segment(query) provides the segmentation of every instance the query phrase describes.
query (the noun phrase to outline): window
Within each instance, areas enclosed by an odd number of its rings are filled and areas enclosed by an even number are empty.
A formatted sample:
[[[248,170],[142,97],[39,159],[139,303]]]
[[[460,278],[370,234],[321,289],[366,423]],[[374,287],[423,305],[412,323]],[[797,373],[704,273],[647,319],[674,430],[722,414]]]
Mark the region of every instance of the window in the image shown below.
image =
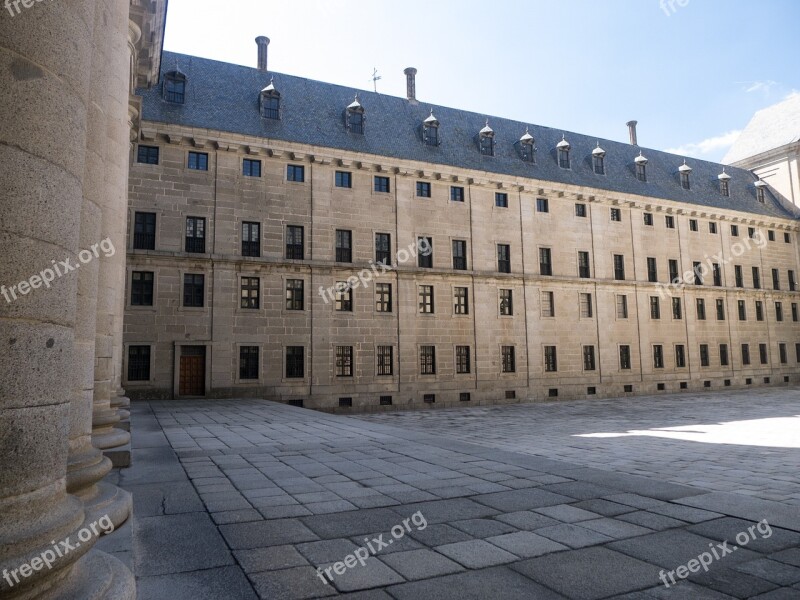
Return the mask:
[[[754,239],[755,235],[755,231],[756,231],[754,227],[748,227],[748,236],[750,239]]]
[[[784,242],[788,244],[791,243],[791,238],[789,233],[788,232],[784,232]]]
[[[604,153],[594,151],[593,154],[593,169],[595,174],[601,175],[605,175],[605,168],[604,163],[605,157]]]
[[[651,296],[649,300],[650,310],[650,318],[656,320],[660,319],[660,300],[658,296]]]
[[[186,224],[185,251],[188,253],[205,253],[205,240],[206,218],[187,217]]]
[[[575,206],[575,216],[578,217],[583,218],[587,217],[587,211],[586,204],[580,203],[576,203]]]
[[[466,258],[467,244],[465,240],[452,240],[452,248],[453,270],[467,270],[467,256]]]
[[[685,368],[686,364],[685,351],[685,346],[680,344],[675,346],[675,364],[676,368]]]
[[[204,307],[204,274],[184,274],[183,307]]]
[[[666,228],[670,229],[674,229],[675,227],[675,223],[674,216],[669,215],[665,215],[665,222]]]
[[[128,346],[128,357],[127,380],[131,382],[138,381],[150,381],[151,347],[146,345]]]
[[[353,312],[353,289],[345,282],[337,282],[335,287],[336,291],[335,302],[335,310],[342,312]]]
[[[616,311],[618,319],[628,319],[628,308],[627,295],[616,295]]]
[[[497,192],[495,195],[495,207],[508,208],[508,194],[504,192]]]
[[[465,202],[465,191],[463,187],[452,186],[450,195],[451,201],[456,202]]]
[[[707,344],[701,344],[699,348],[700,354],[700,359],[701,367],[707,367],[710,365],[709,352],[709,348]]]
[[[641,162],[637,162],[635,167],[636,171],[636,176],[639,181],[643,182],[647,182],[646,163]]]
[[[482,156],[494,156],[494,148],[495,144],[494,137],[494,132],[490,129],[487,120],[487,126],[479,133],[479,149]]]
[[[664,368],[664,364],[663,345],[653,345],[653,364],[655,369],[660,369]]]
[[[620,281],[625,281],[625,272],[624,255],[613,254],[614,274],[614,279]]]
[[[469,374],[471,370],[470,346],[456,346],[456,374]]]
[[[590,261],[589,252],[585,251],[578,251],[578,274],[580,278],[591,278],[590,265]]]
[[[747,321],[746,310],[746,302],[743,300],[738,300],[738,317],[740,321]]]
[[[339,405],[339,407],[344,408],[352,407],[353,403],[352,401],[352,397],[342,397],[338,399]]]
[[[794,322],[798,322],[798,304],[796,303],[791,303],[792,321]]]
[[[621,214],[621,209],[615,208],[611,208],[610,211],[610,215],[611,221],[616,222],[620,222],[622,221]]]
[[[696,299],[697,317],[698,320],[706,320],[705,300],[701,298]]]
[[[744,288],[742,265],[734,265],[735,279],[735,286],[738,288]]]
[[[393,346],[377,346],[376,351],[376,358],[377,362],[376,369],[376,375],[381,376],[389,376],[393,375]]]
[[[501,351],[501,365],[502,373],[516,373],[515,356],[515,346],[502,346]]]
[[[241,346],[239,354],[239,379],[244,380],[255,380],[259,379],[259,347],[255,346]]]
[[[543,276],[552,276],[551,248],[539,248],[540,266],[540,274]]]
[[[754,289],[761,289],[761,281],[759,267],[752,267],[752,271],[753,285]]]
[[[757,187],[757,199],[759,203],[765,203],[766,197],[765,190],[765,186],[763,185]]]
[[[750,357],[749,344],[741,344],[742,364],[744,365],[750,365]]]
[[[698,221],[695,219],[689,219],[689,225],[690,231],[695,232],[697,232],[699,229],[698,225]]]
[[[795,275],[795,271],[793,270],[788,270],[788,281],[789,291],[797,291],[797,285]]]
[[[351,104],[347,111],[347,129],[352,133],[362,135],[364,134],[365,118],[364,109],[358,102],[357,96],[353,104]]]
[[[704,282],[703,279],[703,272],[707,269],[699,262],[695,261],[693,264],[694,281],[694,285],[702,286]]]
[[[647,226],[653,226],[654,222],[653,218],[653,214],[645,212],[643,216],[644,220],[644,225]]]
[[[259,309],[260,305],[260,279],[256,277],[241,277],[241,303],[240,305],[242,309]]]
[[[416,182],[416,193],[417,197],[431,198],[431,182]]]
[[[286,282],[286,310],[295,311],[300,311],[304,310],[304,280],[300,279],[288,279]]]
[[[159,148],[154,146],[139,145],[137,152],[137,162],[143,164],[159,165]]]
[[[631,370],[631,354],[629,345],[619,345],[620,370]]]
[[[501,316],[513,316],[513,290],[507,289],[501,289],[499,291],[500,303],[499,310]]]
[[[419,298],[419,312],[423,314],[434,314],[434,287],[430,285],[421,285],[418,290]]]
[[[759,321],[763,321],[764,319],[763,306],[763,302],[758,300],[755,301],[756,315],[756,320]]]
[[[773,288],[775,290],[780,290],[780,281],[779,270],[777,269],[771,269]]]
[[[270,85],[263,89],[260,95],[260,100],[261,116],[267,119],[276,120],[280,120],[280,95],[275,88],[273,83],[270,83]]]
[[[305,169],[303,165],[287,165],[287,181],[300,183],[305,181]]]
[[[439,136],[439,121],[434,117],[432,111],[431,114],[423,123],[423,140],[426,145],[435,147],[440,145]]]
[[[133,249],[151,250],[155,250],[156,217],[155,213],[135,212],[134,229]]]
[[[713,263],[712,266],[713,285],[717,287],[722,287],[722,277],[721,266],[717,263]]]
[[[561,168],[566,169],[570,169],[570,158],[569,147],[568,145],[565,147],[559,147],[557,151],[558,157],[558,163]]]
[[[131,306],[153,306],[154,272],[133,271],[132,275],[131,288]]]
[[[510,249],[510,245],[506,244],[497,244],[497,251],[498,271],[502,273],[511,273]]]
[[[733,225],[732,223],[731,228],[731,236],[734,237],[738,237],[739,235],[739,230],[738,225]]]
[[[251,257],[260,257],[260,224],[255,222],[242,222],[242,248],[241,250],[242,256]]]
[[[469,315],[468,288],[464,287],[454,287],[454,314],[459,315]]]
[[[337,346],[335,350],[335,377],[353,377],[353,346]]]
[[[681,298],[677,297],[672,297],[672,311],[674,320],[682,320],[682,307]]]
[[[418,268],[433,268],[433,246],[431,237],[417,237],[418,259]]]
[[[335,252],[335,256],[336,262],[341,262],[348,263],[352,262],[352,231],[348,230],[339,230],[337,229],[335,233],[335,241],[336,245]]]
[[[335,171],[335,187],[342,188],[352,188],[352,173],[344,171]]]
[[[549,318],[555,317],[554,297],[554,293],[550,291],[541,291],[541,313],[542,317]]]
[[[387,233],[375,233],[375,260],[377,264],[391,265],[391,235]]]
[[[296,226],[288,225],[286,228],[286,259],[303,260],[304,258],[304,228],[301,226]]]
[[[779,351],[780,363],[782,364],[786,364],[788,363],[787,352],[787,348],[785,343],[779,343]]]
[[[420,375],[436,375],[436,369],[435,346],[420,346]]]
[[[380,396],[379,400],[379,404],[382,406],[388,406],[392,405],[392,396]]]
[[[777,322],[781,322],[783,321],[783,317],[782,302],[775,302],[775,306],[776,320]]]
[[[764,365],[768,364],[768,352],[767,345],[762,343],[763,344],[759,344],[759,352],[760,364]]]
[[[427,404],[431,404],[435,403],[436,399],[436,398],[435,394],[424,394],[423,397],[423,402]]]
[[[674,283],[678,283],[680,280],[680,275],[678,271],[678,261],[675,259],[669,259],[668,263],[670,282]]]
[[[544,350],[545,372],[557,372],[557,351],[556,346],[545,346]]]
[[[686,190],[690,190],[691,189],[690,180],[690,174],[687,172],[681,172],[680,175],[681,184],[682,188]]]
[[[716,299],[716,312],[718,321],[725,321],[725,306],[724,299]]]
[[[795,346],[796,358],[796,362],[800,363],[800,343],[796,343]]]
[[[376,286],[376,312],[383,313],[390,313],[393,311],[392,286],[390,283],[378,283]]]
[[[728,344],[719,344],[720,366],[729,366],[729,361]]]
[[[580,293],[579,302],[580,318],[593,318],[593,312],[592,293]]]
[[[657,263],[656,258],[648,257],[647,262],[648,282],[658,282]]]
[[[549,213],[549,200],[545,198],[538,198],[536,202],[537,208],[537,212],[544,213]]]
[[[262,164],[260,160],[248,159],[243,159],[243,176],[252,177],[261,177],[261,168]]]
[[[165,101],[170,103],[181,104],[185,104],[186,76],[176,70],[165,75],[163,86],[163,92]]]
[[[188,154],[188,169],[193,170],[208,171],[208,153],[192,152],[191,150]]]
[[[583,346],[583,369],[586,371],[595,371],[596,369],[595,350],[594,346]]]
[[[374,176],[374,191],[378,193],[390,193],[390,181],[389,177],[381,176]]]
[[[305,354],[304,347],[300,346],[290,346],[286,348],[286,378],[304,378],[304,362]]]
[[[717,234],[718,232],[717,222],[710,222],[708,223],[709,229],[709,233],[712,234]]]
[[[729,181],[724,179],[720,179],[720,192],[723,196],[728,197],[730,196],[730,190]]]

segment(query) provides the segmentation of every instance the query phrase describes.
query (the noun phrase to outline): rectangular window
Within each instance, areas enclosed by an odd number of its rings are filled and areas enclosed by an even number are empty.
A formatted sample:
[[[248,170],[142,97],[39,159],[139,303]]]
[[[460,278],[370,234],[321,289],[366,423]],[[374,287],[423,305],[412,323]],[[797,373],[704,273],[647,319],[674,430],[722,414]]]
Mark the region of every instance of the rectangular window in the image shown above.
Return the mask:
[[[797,291],[797,287],[795,275],[795,271],[793,270],[789,270],[788,273],[788,281],[789,291]]]
[[[287,181],[292,182],[296,182],[300,183],[305,181],[305,167],[302,165],[293,165],[289,164],[291,165],[287,165]]]
[[[128,346],[128,357],[127,380],[131,382],[138,381],[150,381],[151,346],[146,345]]]
[[[262,164],[260,160],[250,159],[243,159],[243,176],[261,178],[261,168]]]
[[[353,377],[353,346],[337,346],[335,350],[335,377]]]
[[[656,258],[648,257],[647,259],[647,263],[648,281],[654,283],[658,281],[657,264]]]
[[[704,282],[703,279],[703,268],[700,262],[695,261],[693,264],[694,281],[694,285],[702,286]]]
[[[675,227],[675,223],[674,216],[669,215],[665,215],[665,222],[666,228],[670,229],[674,229]]]
[[[717,234],[718,231],[716,222],[710,222],[708,223],[709,229],[709,233],[713,234]]]
[[[761,289],[761,284],[760,271],[758,267],[752,267],[753,289]]]
[[[745,321],[747,320],[746,313],[746,302],[743,300],[738,300],[738,316],[740,321]]]
[[[614,279],[620,281],[625,281],[625,270],[624,255],[615,254],[613,255],[614,275]]]
[[[680,297],[672,297],[672,311],[674,320],[682,320],[682,303]]]
[[[416,182],[416,193],[417,197],[427,198],[431,198],[431,182]]]
[[[585,251],[578,251],[578,274],[580,278],[591,278],[590,259],[589,252]]]
[[[722,287],[722,275],[721,268],[720,264],[714,263],[712,265],[713,285],[717,287]]]
[[[540,268],[540,275],[545,276],[552,276],[552,256],[550,248],[539,248]]]
[[[583,346],[583,367],[585,371],[595,371],[596,369],[595,349],[594,346]]]
[[[241,252],[242,256],[251,257],[260,257],[260,223],[254,222],[242,222],[242,240],[241,238],[242,247]]]
[[[352,188],[352,173],[344,171],[336,171],[335,176],[335,186],[339,188]]]
[[[183,307],[204,307],[204,274],[184,274]]]
[[[436,375],[436,367],[435,346],[420,346],[420,375]]]
[[[459,315],[468,315],[469,313],[468,288],[464,287],[454,287],[454,314]]]
[[[300,226],[287,225],[286,230],[286,259],[303,260],[304,258],[304,227]]]
[[[391,235],[387,233],[375,233],[375,260],[377,264],[391,265]]]
[[[660,369],[664,368],[664,364],[663,345],[653,345],[653,363],[655,369]]]
[[[700,354],[700,359],[701,367],[707,367],[710,365],[709,352],[709,348],[707,344],[701,344],[699,348]]]
[[[738,288],[744,288],[743,274],[743,270],[741,265],[734,265],[735,277],[735,286]]]
[[[469,374],[471,370],[471,365],[470,346],[456,346],[456,374]]]
[[[244,380],[255,380],[259,379],[259,347],[255,346],[241,346],[239,354],[239,379]]]
[[[497,207],[508,208],[508,194],[503,192],[497,192],[495,195],[495,206]]]
[[[557,372],[558,368],[557,361],[557,351],[556,346],[545,346],[544,350],[545,372]]]
[[[779,343],[779,353],[780,363],[782,364],[786,364],[788,363],[787,352],[787,348],[785,343]]]
[[[719,344],[720,366],[729,366],[729,361],[728,344]]]
[[[190,253],[205,253],[205,241],[206,219],[197,217],[187,217],[186,222],[185,245],[185,252]]]
[[[353,289],[345,282],[337,282],[335,286],[336,291],[335,300],[335,310],[341,312],[353,312]]]
[[[772,279],[773,287],[774,290],[780,290],[780,281],[779,270],[777,269],[772,269],[771,271],[772,275]]]
[[[188,169],[192,170],[207,171],[208,169],[208,153],[192,152],[190,151],[188,154]]]
[[[799,363],[800,363],[800,343],[796,343],[795,346],[796,358],[796,362]]]
[[[537,212],[544,213],[549,213],[549,200],[545,198],[537,198],[536,204],[537,208]]]
[[[764,321],[763,302],[756,299],[755,303],[756,313],[756,320],[759,321]]]
[[[658,296],[651,296],[649,300],[650,308],[650,318],[656,320],[660,319],[660,300]]]
[[[798,322],[799,318],[798,317],[798,304],[796,303],[792,303],[791,305],[792,321],[794,322]]]
[[[260,309],[260,279],[256,277],[241,277],[241,309]]]
[[[616,295],[616,311],[618,319],[628,319],[628,308],[627,295]]]
[[[516,372],[515,357],[515,346],[503,346],[501,349],[501,353],[502,373],[512,373]]]
[[[335,256],[336,262],[348,263],[352,262],[352,231],[348,230],[341,230],[337,229],[335,233],[335,241],[336,245],[335,250]]]
[[[464,187],[452,186],[450,195],[451,201],[456,202],[465,202],[465,192]]]
[[[305,351],[303,346],[290,346],[286,348],[286,378],[305,378],[304,365]]]
[[[670,282],[675,283],[680,282],[680,277],[678,264],[678,260],[674,259],[669,259],[668,263],[669,271]]]
[[[645,226],[653,226],[654,222],[652,213],[645,212],[643,215],[644,223]]]
[[[782,302],[775,302],[775,306],[776,320],[777,322],[781,322],[783,321],[783,317]]]
[[[610,215],[611,221],[616,222],[621,222],[622,220],[621,213],[621,209],[615,208],[611,208],[610,211]]]
[[[434,288],[430,285],[421,285],[419,288],[419,312],[422,314],[434,314]]]
[[[418,268],[433,268],[433,245],[431,237],[417,237],[418,259]]]
[[[698,221],[695,219],[689,219],[689,223],[690,231],[695,232],[699,231],[698,230]]]
[[[542,317],[548,318],[555,317],[554,298],[554,293],[550,291],[541,291],[541,311]]]
[[[393,346],[377,346],[376,351],[376,358],[377,362],[376,369],[376,375],[381,376],[389,376],[393,375]]]
[[[151,146],[139,145],[137,151],[137,162],[143,164],[159,165],[159,147]]]
[[[378,283],[376,286],[376,312],[383,313],[390,313],[393,311],[392,286],[390,283]]]
[[[580,307],[580,318],[593,318],[593,310],[592,293],[580,293],[579,299]]]
[[[452,240],[452,248],[453,270],[467,270],[467,242],[464,240]]]
[[[502,289],[499,291],[500,301],[500,316],[509,316],[513,315],[513,299],[512,290],[508,289]]]
[[[631,354],[629,345],[619,345],[620,370],[631,370]]]
[[[738,225],[731,225],[731,236],[733,237],[737,237],[739,236],[739,232]]]
[[[775,233],[773,230],[769,230],[768,233],[768,240],[771,241],[775,241]]]
[[[762,343],[763,344],[759,344],[759,352],[760,364],[764,365],[768,364],[768,352],[767,345]]]
[[[132,274],[131,289],[131,306],[153,306],[154,274],[153,272],[134,271]]]
[[[374,191],[378,193],[390,193],[390,178],[383,176],[374,176]]]
[[[587,211],[586,204],[580,203],[576,203],[575,206],[575,216],[578,217],[583,218],[587,217]]]
[[[742,365],[750,365],[750,357],[749,344],[742,344],[741,348],[742,356]]]
[[[697,320],[706,320],[706,316],[705,303],[704,299],[700,298],[696,299],[697,315]]]
[[[786,232],[782,235],[784,235],[784,242],[788,244],[791,243],[791,238],[789,233],[787,232]]]
[[[497,244],[497,250],[498,272],[503,273],[511,273],[510,245],[506,244]]]
[[[135,212],[134,229],[133,249],[154,250],[155,246],[156,222],[156,213]]]
[[[680,344],[675,346],[675,360],[676,368],[685,368],[686,364],[685,351],[685,346]]]
[[[725,306],[724,299],[716,299],[716,305],[717,321],[725,321]]]
[[[286,310],[293,311],[304,311],[304,280],[300,279],[288,279],[286,282]]]

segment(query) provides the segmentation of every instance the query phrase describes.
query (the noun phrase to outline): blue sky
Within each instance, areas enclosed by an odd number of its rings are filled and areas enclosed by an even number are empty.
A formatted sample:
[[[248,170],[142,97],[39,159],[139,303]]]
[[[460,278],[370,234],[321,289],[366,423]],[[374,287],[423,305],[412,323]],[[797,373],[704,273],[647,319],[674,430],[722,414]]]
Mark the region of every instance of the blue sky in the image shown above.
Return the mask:
[[[627,120],[639,120],[639,144],[718,162],[755,112],[800,89],[800,35],[800,3],[796,0],[548,0],[447,1],[375,0],[360,3],[329,0],[170,0],[165,49],[255,67],[257,35],[270,36],[270,70],[371,90],[373,67],[381,76],[378,92],[405,96],[404,67],[417,67],[417,95],[421,102],[456,107],[627,142]]]

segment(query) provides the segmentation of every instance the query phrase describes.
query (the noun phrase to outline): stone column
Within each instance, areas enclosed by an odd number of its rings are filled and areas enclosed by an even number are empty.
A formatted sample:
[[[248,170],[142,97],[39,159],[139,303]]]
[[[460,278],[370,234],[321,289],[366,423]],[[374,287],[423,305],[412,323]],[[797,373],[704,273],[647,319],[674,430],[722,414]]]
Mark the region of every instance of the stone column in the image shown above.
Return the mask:
[[[61,261],[78,264],[87,136],[88,100],[96,0],[62,0],[20,7],[19,14],[4,13],[0,21],[0,188],[0,257],[0,293],[0,373],[0,596],[14,600],[69,598],[110,598],[128,600],[136,596],[133,575],[116,559],[92,549],[95,536],[77,544],[78,532],[87,524],[82,501],[66,493],[71,391],[76,388],[75,350],[78,271],[66,272],[66,267],[51,275]],[[69,537],[74,549],[55,556],[49,567],[34,559]],[[115,9],[127,10],[127,4]]]

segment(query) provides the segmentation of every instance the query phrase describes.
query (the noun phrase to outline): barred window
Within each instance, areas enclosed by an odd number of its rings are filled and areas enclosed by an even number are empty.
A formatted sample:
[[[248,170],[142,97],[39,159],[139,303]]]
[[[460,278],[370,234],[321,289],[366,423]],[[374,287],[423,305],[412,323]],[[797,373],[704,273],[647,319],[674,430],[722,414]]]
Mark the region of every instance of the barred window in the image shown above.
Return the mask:
[[[503,346],[501,349],[502,371],[504,373],[513,373],[516,371],[515,356],[515,346]]]
[[[204,274],[184,274],[184,282],[183,307],[204,307]]]
[[[539,248],[540,270],[540,274],[544,276],[552,276],[552,253],[550,248]]]
[[[240,346],[239,369],[240,373],[238,377],[242,380],[257,380],[259,377],[259,347],[255,346]]]
[[[337,229],[335,233],[336,244],[335,253],[335,258],[336,262],[341,262],[348,263],[352,262],[352,231],[348,230],[339,230]]]
[[[595,350],[594,346],[583,346],[583,366],[584,370],[588,371],[592,371],[596,370]]]
[[[720,364],[722,366],[729,366],[728,344],[719,344]]]
[[[469,315],[469,291],[467,287],[454,287],[454,314],[459,315]]]
[[[506,244],[498,244],[497,249],[498,271],[502,273],[511,273],[510,245]]]
[[[132,273],[131,292],[131,306],[153,306],[154,272],[147,272],[135,271]]]
[[[433,286],[427,285],[421,285],[419,288],[419,312],[423,314],[434,314],[434,290]]]
[[[151,346],[147,345],[128,346],[128,366],[127,377],[128,381],[150,381]]]
[[[433,246],[431,237],[417,237],[418,261],[418,268],[433,268]]]
[[[335,310],[343,312],[353,312],[353,289],[345,282],[337,282],[335,286],[336,291],[335,302]]]
[[[614,275],[614,280],[625,281],[625,270],[624,255],[615,254],[613,255]]]
[[[388,283],[380,283],[376,285],[376,312],[383,313],[390,313],[393,311],[392,292],[392,285]]]
[[[378,264],[391,265],[391,235],[387,233],[375,233],[375,251],[376,255],[375,262]]]
[[[300,226],[287,225],[286,230],[286,259],[303,260],[304,258],[304,227]]]
[[[513,290],[507,289],[502,289],[499,291],[500,299],[500,315],[505,316],[509,316],[513,315]]]
[[[337,377],[353,377],[353,346],[337,346],[335,352],[335,373]]]
[[[260,279],[256,277],[241,277],[241,308],[246,309],[256,309],[260,308]]]
[[[664,364],[663,345],[653,345],[653,354],[654,368],[659,369],[664,368]]]
[[[593,310],[592,293],[580,293],[580,318],[593,318]]]
[[[290,346],[286,348],[286,378],[304,378],[304,365],[305,351],[303,346]]]
[[[618,319],[628,319],[628,308],[627,295],[616,295],[616,309]]]
[[[420,346],[420,375],[433,375],[436,373],[435,346]]]
[[[708,367],[710,364],[709,352],[709,348],[707,344],[701,344],[699,348],[700,352],[700,359],[701,367]]]
[[[541,311],[542,317],[547,318],[555,317],[554,293],[550,291],[541,291]]]
[[[205,253],[205,243],[206,219],[197,217],[187,217],[186,222],[185,251],[188,253]]]
[[[377,366],[376,374],[379,376],[389,376],[393,375],[393,346],[378,346],[376,350]]]
[[[467,259],[466,255],[467,251],[467,244],[465,240],[452,240],[453,264],[453,270],[467,270]]]
[[[469,374],[471,370],[470,346],[456,346],[456,374]]]
[[[260,257],[260,223],[254,222],[242,222],[242,256],[253,257]]]
[[[622,345],[619,347],[620,365],[620,370],[631,370],[631,354],[629,345]]]
[[[749,344],[741,344],[742,362],[743,365],[749,365],[751,361],[750,362],[750,357]]]
[[[590,259],[589,252],[585,251],[578,251],[578,273],[580,278],[591,278],[590,265]]]
[[[288,279],[286,282],[286,310],[299,311],[304,310],[304,280],[300,279]]]
[[[134,222],[134,234],[133,249],[151,250],[155,250],[156,217],[155,213],[136,212]]]
[[[557,372],[557,351],[556,346],[544,346],[544,354],[545,372]]]
[[[672,302],[673,320],[682,320],[682,303],[681,298],[677,297],[672,297]]]
[[[685,346],[680,344],[675,346],[675,356],[676,368],[684,368],[686,365],[685,350]]]

